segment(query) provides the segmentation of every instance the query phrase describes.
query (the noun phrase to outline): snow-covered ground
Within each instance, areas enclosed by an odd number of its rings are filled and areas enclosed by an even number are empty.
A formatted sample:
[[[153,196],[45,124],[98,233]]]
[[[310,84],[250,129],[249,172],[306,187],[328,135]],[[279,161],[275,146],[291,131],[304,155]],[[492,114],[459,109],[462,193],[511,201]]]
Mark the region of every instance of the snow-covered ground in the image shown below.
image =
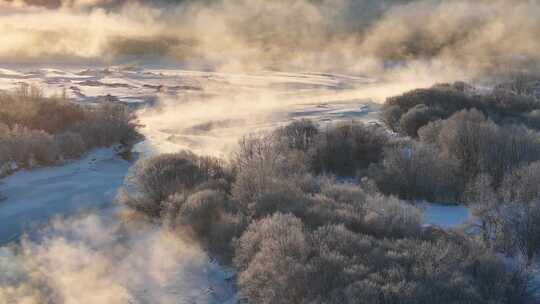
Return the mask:
[[[155,101],[159,95],[192,97],[197,96],[230,95],[239,91],[252,92],[258,92],[262,90],[269,90],[283,94],[296,94],[317,91],[343,91],[353,89],[363,85],[376,83],[374,79],[363,77],[334,74],[268,72],[246,73],[228,73],[182,70],[178,69],[159,69],[132,67],[84,68],[33,68],[27,67],[14,69],[0,68],[0,89],[9,90],[18,86],[22,83],[33,84],[41,87],[46,95],[61,94],[65,90],[68,97],[74,100],[84,102],[97,102],[105,100],[112,100],[134,104]]]
[[[29,230],[33,226],[39,226],[56,215],[68,215],[77,213],[84,210],[97,209],[107,207],[115,196],[117,190],[122,184],[130,164],[114,153],[113,148],[90,151],[87,156],[80,160],[74,161],[62,166],[36,169],[29,171],[20,171],[0,181],[0,192],[7,198],[0,202],[0,245],[18,238],[25,229]]]

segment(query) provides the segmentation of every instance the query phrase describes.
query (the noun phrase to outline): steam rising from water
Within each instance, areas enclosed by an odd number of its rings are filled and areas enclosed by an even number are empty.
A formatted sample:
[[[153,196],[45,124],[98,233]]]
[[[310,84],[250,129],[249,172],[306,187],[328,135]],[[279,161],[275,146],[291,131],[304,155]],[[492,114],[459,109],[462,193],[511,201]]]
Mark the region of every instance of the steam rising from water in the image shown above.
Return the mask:
[[[177,234],[165,229],[138,222],[136,228],[104,216],[89,215],[79,218],[64,220],[57,220],[47,229],[39,233],[39,240],[24,240],[20,248],[0,248],[0,304],[15,303],[36,304],[59,303],[73,304],[98,303],[118,304],[131,303],[223,303],[233,298],[232,289],[224,283],[227,275],[215,264],[210,262],[206,255],[196,246],[179,238]]]
[[[537,38],[540,34],[540,2],[532,0],[291,0],[145,1],[83,0],[45,1],[5,1],[1,4],[0,31],[3,42],[0,46],[0,58],[6,62],[66,59],[114,62],[121,60],[152,61],[161,60],[188,63],[196,62],[223,69],[296,68],[305,70],[392,71],[421,66],[426,70],[452,76],[470,75],[474,76],[493,72],[504,73],[517,68],[537,68],[540,61],[540,43]]]
[[[206,73],[187,73],[183,74],[184,79],[191,79],[201,87],[204,91],[178,96],[161,95],[156,105],[138,111],[138,116],[143,127],[141,131],[147,139],[138,147],[139,151],[151,154],[178,151],[182,149],[189,149],[197,153],[227,158],[236,147],[241,137],[249,133],[274,129],[298,119],[308,118],[321,125],[352,120],[369,122],[378,120],[377,114],[379,106],[376,102],[382,101],[387,97],[413,88],[432,85],[437,79],[403,79],[393,82],[384,82],[373,78],[328,74],[298,73],[273,73],[269,72],[254,74]]]

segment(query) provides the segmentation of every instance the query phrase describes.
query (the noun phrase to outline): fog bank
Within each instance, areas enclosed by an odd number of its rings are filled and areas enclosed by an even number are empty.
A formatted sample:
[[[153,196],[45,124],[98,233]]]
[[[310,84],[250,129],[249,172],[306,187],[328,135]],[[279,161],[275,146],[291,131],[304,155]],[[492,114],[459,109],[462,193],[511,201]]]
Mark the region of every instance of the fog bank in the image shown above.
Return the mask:
[[[540,33],[540,2],[529,0],[415,0],[391,0],[379,1],[357,0],[290,0],[146,1],[82,0],[46,1],[4,1],[0,5],[0,32],[3,42],[0,47],[0,59],[5,62],[62,61],[98,60],[106,63],[119,62],[175,62],[185,64],[203,64],[216,69],[237,70],[250,70],[264,68],[391,73],[413,70],[452,77],[504,74],[518,69],[536,69],[540,60],[540,43],[537,38]]]

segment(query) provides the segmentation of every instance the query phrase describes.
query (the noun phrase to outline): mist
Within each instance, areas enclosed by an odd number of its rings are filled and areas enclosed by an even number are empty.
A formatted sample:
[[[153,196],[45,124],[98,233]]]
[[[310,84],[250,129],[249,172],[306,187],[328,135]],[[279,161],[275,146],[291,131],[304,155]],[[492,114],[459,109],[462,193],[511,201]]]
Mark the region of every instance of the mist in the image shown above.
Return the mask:
[[[222,303],[232,296],[232,287],[223,284],[228,275],[216,264],[193,242],[182,238],[178,233],[135,219],[119,220],[120,215],[106,215],[88,214],[73,218],[54,220],[49,226],[32,237],[24,239],[19,247],[0,247],[0,303],[24,303],[28,304],[61,303],[108,303],[113,304],[130,303]]]
[[[388,97],[419,87],[431,86],[434,82],[445,80],[437,77],[412,79],[399,74],[394,81],[384,81],[380,79],[363,77],[358,78],[336,75],[318,75],[307,73],[287,73],[241,74],[223,73],[218,76],[211,72],[212,77],[222,77],[228,83],[216,82],[200,83],[204,89],[204,94],[197,93],[179,96],[160,95],[156,103],[137,111],[137,116],[142,127],[140,131],[147,139],[135,148],[144,155],[153,155],[161,153],[173,153],[186,148],[199,154],[215,156],[227,160],[236,149],[241,138],[251,133],[263,132],[271,130],[299,119],[310,119],[322,125],[353,121],[376,122],[380,104]],[[205,79],[200,74],[196,79]]]
[[[471,77],[506,73],[519,69],[537,67],[540,60],[540,45],[536,38],[540,33],[540,3],[526,0],[464,1],[419,0],[415,1],[312,0],[248,1],[117,1],[2,1],[0,25],[3,42],[0,51],[0,59],[5,62],[62,61],[101,61],[106,64],[117,62],[173,62],[186,65],[203,64],[217,70],[302,69],[379,74],[389,72],[390,75],[421,66],[423,70],[454,78]]]

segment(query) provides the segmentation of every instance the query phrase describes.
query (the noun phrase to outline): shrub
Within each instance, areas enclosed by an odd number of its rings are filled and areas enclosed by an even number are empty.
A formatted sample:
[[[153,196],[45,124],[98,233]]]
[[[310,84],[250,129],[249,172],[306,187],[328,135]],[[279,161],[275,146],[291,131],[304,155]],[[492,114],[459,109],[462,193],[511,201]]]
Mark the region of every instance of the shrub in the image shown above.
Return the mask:
[[[0,140],[3,146],[3,153],[5,158],[9,161],[13,161],[22,167],[32,167],[36,165],[52,165],[58,158],[57,148],[55,144],[54,137],[43,131],[29,129],[23,126],[16,125],[10,130],[5,129],[6,133],[0,134]]]
[[[36,86],[22,85],[15,92],[8,94],[0,94],[0,124],[2,125],[0,137],[3,146],[0,152],[0,160],[9,161],[15,161],[22,166],[45,165],[52,165],[61,160],[81,156],[87,149],[119,143],[129,146],[138,136],[136,129],[137,125],[132,112],[125,106],[117,104],[104,104],[88,106],[78,105],[70,102],[64,98],[50,97],[44,97]]]
[[[4,94],[0,95],[0,120],[7,124],[8,126],[13,127],[17,124],[25,126],[32,129],[41,130],[51,134],[56,134],[65,132],[83,119],[85,109],[64,99],[52,97],[52,98],[43,97],[38,87],[23,85],[12,94]]]
[[[507,253],[511,253],[515,250],[530,263],[540,252],[540,200],[529,202],[512,202],[505,204],[499,217],[500,223],[500,236],[498,236],[498,240]]]
[[[75,126],[79,122],[84,120],[85,109],[66,100],[56,99],[43,99],[43,100],[36,102],[36,114],[28,124],[30,128],[44,131],[51,134],[58,134],[69,130]]]
[[[504,125],[500,126],[489,120],[479,111],[473,109],[459,112],[447,119],[434,121],[421,128],[418,132],[420,141],[428,144],[410,143],[403,146],[396,145],[386,150],[384,159],[381,165],[373,167],[370,172],[371,176],[376,182],[382,192],[396,194],[405,199],[448,200],[453,201],[460,199],[467,200],[467,193],[462,193],[470,186],[474,186],[475,180],[480,175],[490,176],[492,188],[497,189],[506,175],[516,168],[540,158],[540,138],[537,133],[524,127],[512,125]]]
[[[398,96],[388,98],[381,109],[381,114],[386,125],[392,130],[408,136],[416,136],[418,128],[432,121],[439,119],[446,119],[456,112],[464,109],[477,108],[481,107],[481,103],[478,99],[474,98],[463,89],[460,83],[453,85],[440,85],[425,89],[417,89]]]
[[[210,190],[205,190],[193,193],[180,208],[179,213],[180,218],[191,226],[198,235],[208,235],[208,230],[210,229],[213,222],[218,222],[219,218],[226,208],[225,207],[228,201],[227,196],[223,193]]]
[[[394,198],[368,194],[353,185],[335,184],[322,184],[321,192],[314,196],[305,198],[303,205],[305,205],[304,210],[294,214],[302,219],[307,226],[314,229],[328,224],[343,225],[349,230],[378,237],[397,238],[419,236],[421,229],[421,212],[414,207]]]
[[[128,204],[132,207],[152,217],[159,217],[163,208],[162,203],[170,196],[176,193],[188,192],[192,190],[201,183],[211,180],[217,180],[228,177],[219,160],[207,157],[200,157],[188,151],[183,151],[173,154],[163,154],[156,157],[139,161],[132,169],[126,180],[127,184],[129,197]]]
[[[459,83],[438,85],[425,89],[418,89],[387,99],[381,110],[382,120],[390,129],[401,134],[415,137],[419,128],[435,120],[446,119],[459,111],[476,109],[482,112],[497,123],[510,123],[517,124],[524,123],[533,128],[537,128],[537,121],[531,113],[540,110],[540,102],[531,96],[517,94],[505,89],[495,89],[493,92],[481,95],[475,93],[475,89],[464,83]]]
[[[186,199],[175,196],[167,200],[167,216],[174,217],[175,224],[185,228],[189,228],[193,233],[194,238],[202,243],[210,252],[219,254],[225,258],[230,259],[233,248],[231,247],[233,238],[238,236],[243,224],[236,211],[233,204],[225,193],[213,190],[203,190],[192,194]]]
[[[499,191],[502,198],[507,201],[531,202],[540,199],[540,181],[540,161],[536,161],[516,169],[511,173],[506,175]]]
[[[459,177],[459,163],[453,159],[440,157],[440,152],[435,146],[416,142],[408,142],[395,145],[386,149],[382,163],[379,165],[372,166],[368,172],[369,177],[375,181],[379,190],[386,194],[396,195],[403,199],[414,200],[422,199],[429,201],[449,201],[454,202],[459,198],[461,191],[461,187]]]
[[[483,238],[489,245],[506,254],[519,254],[528,262],[532,261],[540,252],[540,193],[537,186],[540,174],[538,161],[515,170],[506,176],[498,191],[498,195],[491,185],[490,180],[482,175],[478,178],[473,191],[475,202],[473,212],[478,219]]]
[[[499,206],[495,209],[496,215],[493,216],[500,235],[496,235],[497,245],[504,251],[512,251],[517,250],[529,262],[540,253],[540,191],[538,188],[538,183],[540,179],[540,162],[534,162],[530,164],[514,170],[511,174],[506,175],[504,180],[499,190],[501,201],[498,202]],[[483,214],[482,220],[487,217]]]
[[[272,186],[268,188],[265,192],[260,194],[254,202],[249,207],[249,213],[253,219],[256,219],[271,215],[277,212],[280,212],[285,214],[290,213],[300,216],[305,208],[304,203],[305,201],[304,194],[300,189],[295,186],[293,181],[288,180],[283,181],[275,181]]]
[[[139,136],[136,130],[137,125],[135,121],[134,115],[125,105],[110,103],[104,103],[85,112],[85,118],[82,123],[75,128],[87,139],[90,146],[106,146],[115,143],[119,143],[128,145]]]
[[[364,233],[378,237],[393,238],[415,237],[421,234],[422,220],[422,213],[415,207],[397,199],[392,197],[377,196],[368,196],[366,203],[367,212],[365,216],[365,228]]]
[[[343,176],[354,176],[358,170],[367,168],[372,163],[378,162],[381,158],[383,149],[389,140],[388,135],[383,129],[377,126],[360,123],[351,123],[349,124],[342,124],[330,128],[326,131],[319,134],[310,153],[310,167],[315,174],[327,173],[331,173]]]
[[[71,159],[80,157],[87,149],[86,145],[80,134],[71,132],[66,132],[55,137],[55,142],[62,159]]]
[[[281,128],[276,131],[278,137],[282,138],[289,149],[293,149],[300,150],[306,152],[311,147],[316,136],[319,132],[317,127],[312,121],[305,119],[295,121]]]
[[[269,191],[275,185],[280,183],[285,180],[291,181],[295,177],[305,174],[306,169],[302,159],[297,159],[293,158],[285,151],[279,148],[278,143],[275,136],[269,135],[262,135],[260,136],[252,135],[242,139],[238,150],[233,157],[233,165],[236,172],[235,182],[232,187],[233,198],[242,205],[247,212],[249,205],[256,201],[260,195]]]
[[[364,218],[367,212],[365,203],[366,197],[365,193],[359,189],[349,185],[326,185],[321,189],[321,193],[309,198],[302,218],[308,226],[315,228],[330,224],[342,224],[349,229],[356,232],[362,232],[365,228],[365,223]]]
[[[404,114],[401,117],[399,121],[399,130],[404,134],[411,136],[416,137],[419,129],[423,126],[434,120],[438,119],[441,115],[437,115],[437,112],[423,104],[419,104],[410,109]]]
[[[309,252],[309,244],[303,230],[303,226],[300,220],[290,215],[275,214],[274,216],[263,219],[250,225],[237,244],[235,254],[235,264],[240,271],[238,281],[242,294],[252,303],[299,303],[303,302],[309,283],[307,276],[306,262]]]
[[[513,126],[499,126],[485,118],[482,113],[475,110],[458,112],[443,123],[438,139],[438,144],[446,158],[455,158],[460,162],[462,175],[468,180],[474,179],[479,173],[486,173],[493,177],[495,185],[500,183],[504,175],[520,165],[539,159],[540,155],[540,142],[537,134],[525,128]]]
[[[481,174],[475,180],[470,182],[465,189],[464,198],[470,205],[471,213],[477,218],[477,222],[481,233],[482,239],[488,246],[494,246],[496,237],[500,227],[500,223],[499,219],[500,215],[500,206],[498,197],[493,185],[492,179],[489,175]]]
[[[354,233],[342,225],[324,225],[312,231],[306,229],[300,220],[291,215],[275,214],[250,225],[237,243],[235,261],[239,271],[239,284],[242,294],[249,302],[261,303],[434,303],[505,303],[520,294],[514,290],[518,285],[513,283],[514,273],[507,271],[503,261],[465,238],[446,234],[435,241],[425,241],[418,239],[406,239],[390,240]]]

